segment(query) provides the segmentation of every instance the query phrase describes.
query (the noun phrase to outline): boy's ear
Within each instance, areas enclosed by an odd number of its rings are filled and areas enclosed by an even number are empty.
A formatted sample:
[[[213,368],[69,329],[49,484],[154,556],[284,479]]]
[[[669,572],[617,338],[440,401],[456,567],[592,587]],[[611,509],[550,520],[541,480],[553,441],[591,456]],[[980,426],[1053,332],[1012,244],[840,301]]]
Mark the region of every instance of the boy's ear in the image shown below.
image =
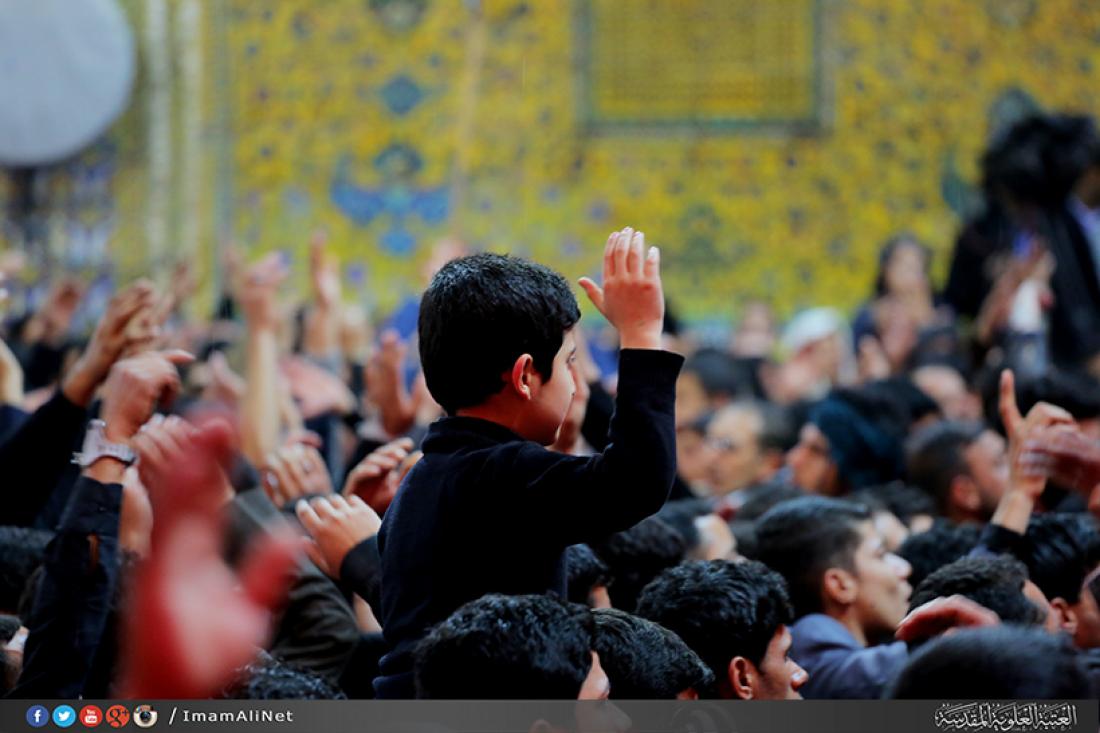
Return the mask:
[[[533,391],[535,371],[533,363],[533,357],[529,354],[523,354],[516,360],[511,371],[511,385],[514,391],[524,400],[530,400],[533,395]]]

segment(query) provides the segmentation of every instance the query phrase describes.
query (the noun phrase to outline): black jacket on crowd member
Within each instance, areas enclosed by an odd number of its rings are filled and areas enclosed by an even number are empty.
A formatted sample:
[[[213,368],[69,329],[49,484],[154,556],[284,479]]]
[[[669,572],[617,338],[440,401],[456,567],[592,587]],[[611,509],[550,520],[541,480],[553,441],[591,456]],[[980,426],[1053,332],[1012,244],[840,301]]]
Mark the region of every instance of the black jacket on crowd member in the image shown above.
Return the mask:
[[[385,515],[378,542],[382,560],[381,608],[377,609],[391,653],[381,660],[381,675],[374,683],[379,697],[413,697],[412,650],[418,641],[463,604],[492,592],[514,595],[553,592],[566,598],[565,547],[593,541],[629,527],[659,510],[666,500],[675,475],[674,383],[683,360],[679,355],[654,350],[622,350],[616,411],[610,423],[611,442],[602,453],[584,458],[551,452],[498,424],[470,417],[445,417],[432,425],[423,444],[424,457],[410,472]]]
[[[7,490],[4,497],[5,506],[0,522],[18,526],[30,526],[49,501],[54,490],[63,476],[75,472],[71,462],[74,445],[78,447],[83,436],[88,414],[86,409],[71,402],[59,389],[53,397],[35,411],[0,444],[0,466]]]

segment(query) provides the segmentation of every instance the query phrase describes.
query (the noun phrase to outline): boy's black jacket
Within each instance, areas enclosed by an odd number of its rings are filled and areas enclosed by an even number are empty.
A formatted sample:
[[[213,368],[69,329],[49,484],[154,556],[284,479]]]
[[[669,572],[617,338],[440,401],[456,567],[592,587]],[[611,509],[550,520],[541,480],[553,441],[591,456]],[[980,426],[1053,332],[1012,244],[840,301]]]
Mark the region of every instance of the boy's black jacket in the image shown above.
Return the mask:
[[[498,424],[474,418],[448,417],[433,423],[423,443],[424,458],[410,472],[385,516],[378,543],[382,559],[381,609],[377,609],[391,653],[383,659],[376,687],[380,697],[412,697],[412,651],[416,643],[435,625],[465,603],[489,593],[524,594],[554,592],[565,598],[564,548],[572,544],[593,541],[629,527],[658,510],[666,500],[676,472],[674,412],[675,382],[683,361],[679,355],[657,350],[622,350],[620,357],[618,393],[607,449],[595,456],[579,457],[551,452]]]

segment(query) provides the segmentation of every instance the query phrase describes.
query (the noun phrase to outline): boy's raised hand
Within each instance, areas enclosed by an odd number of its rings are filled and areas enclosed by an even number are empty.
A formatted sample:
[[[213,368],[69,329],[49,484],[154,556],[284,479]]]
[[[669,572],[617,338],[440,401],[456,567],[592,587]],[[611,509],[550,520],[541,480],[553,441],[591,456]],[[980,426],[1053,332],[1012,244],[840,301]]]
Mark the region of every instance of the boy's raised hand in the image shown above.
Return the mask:
[[[612,233],[605,248],[603,270],[603,288],[588,278],[581,278],[580,284],[594,305],[619,332],[621,348],[646,349],[660,349],[664,314],[664,300],[659,268],[659,250],[655,247],[646,248],[643,234],[628,227],[619,232]]]

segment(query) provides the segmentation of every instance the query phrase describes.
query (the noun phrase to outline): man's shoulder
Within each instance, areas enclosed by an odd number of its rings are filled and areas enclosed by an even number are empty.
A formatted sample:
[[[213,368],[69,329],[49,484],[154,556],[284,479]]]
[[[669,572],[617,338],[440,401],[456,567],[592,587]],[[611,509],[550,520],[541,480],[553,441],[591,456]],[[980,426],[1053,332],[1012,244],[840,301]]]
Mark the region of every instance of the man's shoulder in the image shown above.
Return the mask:
[[[800,652],[805,653],[823,646],[856,649],[863,648],[846,628],[839,621],[825,614],[809,614],[800,618],[791,626],[792,642],[792,655]]]

